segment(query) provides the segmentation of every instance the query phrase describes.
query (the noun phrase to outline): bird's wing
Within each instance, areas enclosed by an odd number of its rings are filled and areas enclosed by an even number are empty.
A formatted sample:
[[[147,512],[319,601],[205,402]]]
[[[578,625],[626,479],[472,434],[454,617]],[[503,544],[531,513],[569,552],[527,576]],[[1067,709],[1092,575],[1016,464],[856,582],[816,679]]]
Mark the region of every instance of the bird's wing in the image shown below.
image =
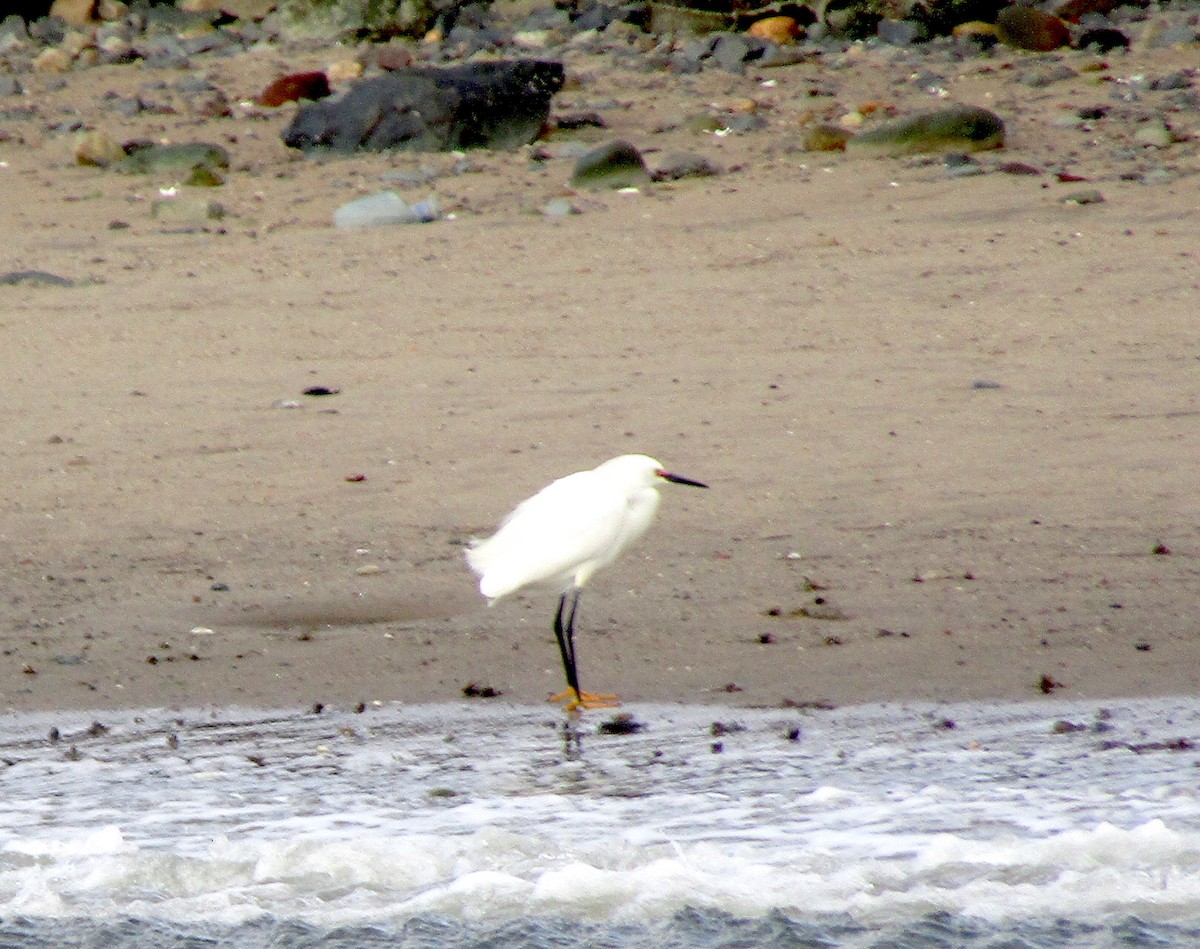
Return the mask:
[[[625,494],[601,483],[588,470],[559,479],[519,505],[503,521],[493,536],[478,543],[467,552],[469,565],[481,576],[481,589],[490,599],[502,596],[528,585],[555,584],[567,590],[579,565],[600,558],[607,558],[620,537],[627,509]]]

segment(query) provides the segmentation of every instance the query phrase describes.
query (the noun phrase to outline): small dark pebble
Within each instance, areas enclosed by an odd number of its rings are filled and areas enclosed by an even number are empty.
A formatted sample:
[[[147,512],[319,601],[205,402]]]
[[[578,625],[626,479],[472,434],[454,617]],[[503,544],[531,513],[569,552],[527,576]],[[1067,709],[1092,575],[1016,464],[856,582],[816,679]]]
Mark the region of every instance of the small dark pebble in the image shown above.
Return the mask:
[[[174,750],[178,749],[180,743],[177,734],[171,733],[167,738],[167,745],[170,749]]]
[[[503,695],[501,691],[488,685],[482,685],[472,681],[463,686],[461,691],[464,696],[468,698],[494,698]]]
[[[104,735],[109,731],[108,727],[97,720],[94,720],[86,733],[91,737],[98,737]]]
[[[610,719],[601,723],[597,730],[599,734],[616,735],[624,735],[633,734],[643,731],[645,727],[642,723],[636,721],[630,713],[621,713],[614,716]]]
[[[1088,726],[1084,724],[1075,723],[1064,720],[1057,720],[1052,727],[1053,734],[1066,734],[1078,732],[1088,731]]]
[[[1039,679],[1038,687],[1042,693],[1049,694],[1055,690],[1063,687],[1063,684],[1047,674],[1043,674]]]
[[[354,710],[356,714],[363,714],[366,710],[366,705],[364,702],[360,702],[356,705]]]
[[[722,742],[717,741],[711,744],[710,749],[713,754],[718,754],[723,753],[724,747]]]
[[[1143,652],[1148,652],[1152,651],[1152,644],[1145,642],[1140,642],[1135,645],[1135,650]]]
[[[1128,49],[1130,45],[1130,39],[1119,30],[1109,27],[1097,27],[1085,31],[1080,35],[1076,44],[1077,48],[1082,49],[1095,48],[1099,53],[1103,54],[1115,49]]]
[[[999,172],[1012,175],[1037,176],[1042,174],[1042,170],[1037,167],[1030,164],[1018,161],[1006,161],[1001,163],[996,167]]]
[[[56,743],[60,740],[61,734],[57,727],[51,727],[48,736],[48,738],[51,743]]]
[[[1106,741],[1100,744],[1100,750],[1107,750],[1122,749],[1131,751],[1137,754],[1158,751],[1186,751],[1193,750],[1197,744],[1191,739],[1180,737],[1162,741],[1139,743],[1132,743],[1116,741]]]
[[[782,707],[792,709],[807,709],[823,711],[830,711],[837,708],[837,704],[824,700],[806,700],[784,699],[782,703]]]
[[[603,129],[608,127],[606,121],[596,112],[584,112],[582,113],[571,113],[556,117],[553,121],[554,127],[560,130],[570,131],[588,128],[596,128]]]
[[[786,735],[787,740],[794,742],[798,742],[801,738],[802,732],[801,728],[797,726],[789,729]]]
[[[230,588],[227,583],[221,582],[213,582],[210,586],[210,590],[216,592],[228,592]]]
[[[935,723],[935,727],[944,730],[955,730],[958,724],[952,719],[946,718],[942,718]]]
[[[316,397],[332,396],[340,393],[340,389],[333,389],[323,386],[313,386],[304,390],[302,394],[307,396]]]
[[[266,760],[263,756],[255,754],[257,755],[248,755],[247,759],[252,763],[259,767],[266,767]]]
[[[742,688],[734,683],[730,682],[721,687],[721,691],[732,694],[742,692]]]
[[[320,702],[315,702],[311,709],[311,713],[315,715],[320,715],[324,710],[324,704]]]
[[[1170,548],[1164,544],[1160,543],[1154,547],[1152,553],[1159,556],[1169,556],[1172,552]]]
[[[978,390],[996,390],[1004,388],[1001,383],[991,380],[977,379],[972,382],[972,388]]]
[[[759,635],[757,643],[766,645],[775,643],[773,635],[769,633],[764,633]]]
[[[747,731],[746,726],[736,722],[731,722],[727,723],[718,721],[711,724],[710,729],[710,733],[715,737]]]

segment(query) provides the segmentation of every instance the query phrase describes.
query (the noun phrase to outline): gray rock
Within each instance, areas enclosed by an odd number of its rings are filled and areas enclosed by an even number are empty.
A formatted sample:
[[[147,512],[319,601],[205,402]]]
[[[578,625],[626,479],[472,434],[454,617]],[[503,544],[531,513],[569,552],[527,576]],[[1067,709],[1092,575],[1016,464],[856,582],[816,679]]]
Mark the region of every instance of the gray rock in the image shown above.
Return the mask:
[[[548,117],[551,97],[564,83],[562,63],[536,60],[477,61],[452,68],[417,67],[357,82],[345,96],[302,105],[282,137],[287,146],[301,149],[443,151],[473,148],[508,149],[534,141]]]
[[[720,34],[713,48],[711,58],[714,63],[722,68],[740,74],[744,69],[746,62],[761,57],[766,44],[762,40],[743,34]]]
[[[920,41],[926,39],[926,31],[922,24],[909,20],[899,20],[885,18],[879,22],[877,29],[878,38],[886,43],[899,46],[907,46]]]
[[[0,274],[0,286],[10,286],[27,285],[57,287],[74,287],[74,281],[49,272],[37,270],[22,270]]]
[[[334,225],[340,229],[353,229],[411,223],[428,223],[439,219],[440,212],[436,199],[432,196],[424,201],[409,205],[393,191],[384,191],[352,201],[338,208],[333,215]]]
[[[662,156],[655,166],[652,176],[655,181],[669,181],[692,177],[706,177],[720,175],[722,170],[706,157],[695,153],[685,152],[683,153],[673,153]]]

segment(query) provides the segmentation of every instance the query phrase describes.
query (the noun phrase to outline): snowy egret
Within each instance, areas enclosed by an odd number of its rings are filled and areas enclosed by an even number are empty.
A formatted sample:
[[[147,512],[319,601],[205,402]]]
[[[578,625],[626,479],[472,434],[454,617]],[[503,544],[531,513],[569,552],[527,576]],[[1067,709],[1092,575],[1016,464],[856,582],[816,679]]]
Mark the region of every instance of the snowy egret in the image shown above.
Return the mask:
[[[569,687],[552,700],[566,702],[566,709],[615,706],[618,696],[585,693],[579,689],[574,643],[574,623],[581,590],[598,570],[608,565],[651,525],[661,500],[655,486],[659,480],[706,489],[707,484],[667,472],[657,460],[641,454],[618,456],[594,468],[560,478],[517,506],[502,522],[491,538],[473,540],[465,554],[470,568],[480,575],[480,591],[490,602],[527,587],[548,587],[561,595],[553,625]]]

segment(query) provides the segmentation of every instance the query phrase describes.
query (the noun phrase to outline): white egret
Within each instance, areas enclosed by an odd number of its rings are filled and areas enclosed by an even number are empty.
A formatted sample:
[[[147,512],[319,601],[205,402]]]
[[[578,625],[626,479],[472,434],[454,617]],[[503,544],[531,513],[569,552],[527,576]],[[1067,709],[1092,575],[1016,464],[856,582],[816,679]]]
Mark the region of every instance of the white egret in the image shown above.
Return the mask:
[[[526,587],[547,587],[560,594],[554,627],[569,688],[551,700],[565,701],[567,710],[616,705],[618,696],[582,692],[579,687],[574,644],[574,621],[581,591],[596,571],[608,565],[650,526],[661,500],[655,486],[659,480],[706,489],[704,483],[667,472],[658,461],[642,454],[618,456],[594,468],[560,478],[514,508],[490,538],[473,540],[465,555],[469,565],[480,577],[479,591],[492,602]]]

